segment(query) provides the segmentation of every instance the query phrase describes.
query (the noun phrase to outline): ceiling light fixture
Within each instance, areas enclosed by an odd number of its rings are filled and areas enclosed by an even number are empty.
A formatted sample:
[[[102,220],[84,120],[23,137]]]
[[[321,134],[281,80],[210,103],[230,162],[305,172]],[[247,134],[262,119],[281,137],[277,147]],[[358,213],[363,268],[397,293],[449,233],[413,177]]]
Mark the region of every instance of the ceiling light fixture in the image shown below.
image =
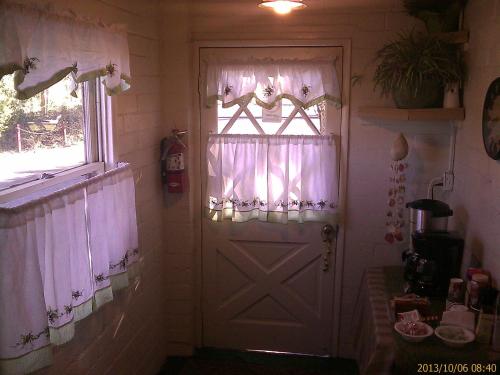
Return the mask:
[[[264,8],[271,9],[278,14],[282,15],[290,13],[293,10],[305,8],[307,6],[300,0],[262,0],[258,7]]]

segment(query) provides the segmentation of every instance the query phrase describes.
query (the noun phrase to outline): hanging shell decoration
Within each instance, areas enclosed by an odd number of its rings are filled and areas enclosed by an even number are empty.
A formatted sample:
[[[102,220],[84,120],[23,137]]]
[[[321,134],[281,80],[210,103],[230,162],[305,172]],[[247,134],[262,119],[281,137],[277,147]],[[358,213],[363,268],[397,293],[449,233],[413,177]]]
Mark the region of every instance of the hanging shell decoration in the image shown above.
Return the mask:
[[[392,146],[390,151],[391,157],[393,161],[399,161],[405,158],[408,154],[408,149],[409,149],[407,140],[406,139],[402,133],[401,132],[394,142]]]
[[[408,155],[408,143],[403,134],[399,134],[392,146],[390,152],[392,160],[391,167],[392,174],[390,178],[390,187],[388,193],[388,209],[386,215],[386,225],[387,231],[384,239],[391,244],[396,241],[400,242],[404,240],[402,229],[405,225],[405,208],[406,176],[405,172],[408,168],[408,164],[402,160]]]

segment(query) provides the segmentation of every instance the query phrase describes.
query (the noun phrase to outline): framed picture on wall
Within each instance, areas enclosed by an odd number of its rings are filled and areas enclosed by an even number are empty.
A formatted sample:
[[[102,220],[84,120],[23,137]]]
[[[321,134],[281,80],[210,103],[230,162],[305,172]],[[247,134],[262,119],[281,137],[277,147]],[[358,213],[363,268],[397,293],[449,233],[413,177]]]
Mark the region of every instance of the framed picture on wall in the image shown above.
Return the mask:
[[[486,94],[483,110],[483,125],[482,123],[483,140],[486,152],[492,158],[496,160],[500,160],[500,77],[494,80],[490,85]]]

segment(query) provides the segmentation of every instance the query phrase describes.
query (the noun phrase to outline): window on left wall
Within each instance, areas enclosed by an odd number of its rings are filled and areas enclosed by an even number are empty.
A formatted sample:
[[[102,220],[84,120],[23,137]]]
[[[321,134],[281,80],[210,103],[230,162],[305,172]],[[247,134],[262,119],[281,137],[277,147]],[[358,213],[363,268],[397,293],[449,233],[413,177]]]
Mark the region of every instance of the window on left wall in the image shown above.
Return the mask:
[[[14,75],[5,75],[0,80],[0,195],[5,194],[14,189],[22,196],[22,189],[34,190],[38,187],[45,187],[47,181],[54,182],[64,175],[69,176],[80,167],[86,166],[90,171],[102,167],[97,163],[103,160],[103,140],[100,136],[103,132],[103,106],[106,102],[98,79],[80,84],[74,95],[70,94],[74,88],[73,81],[69,75],[54,85],[27,100],[15,99]]]

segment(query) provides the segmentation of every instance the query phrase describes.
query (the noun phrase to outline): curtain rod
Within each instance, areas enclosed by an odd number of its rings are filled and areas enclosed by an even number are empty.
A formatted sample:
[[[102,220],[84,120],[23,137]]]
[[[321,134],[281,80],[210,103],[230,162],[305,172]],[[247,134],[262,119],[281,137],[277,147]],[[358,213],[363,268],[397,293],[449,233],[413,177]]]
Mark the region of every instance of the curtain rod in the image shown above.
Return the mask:
[[[125,24],[106,24],[100,19],[94,19],[90,17],[80,15],[71,9],[67,8],[63,10],[56,10],[54,4],[50,3],[44,4],[45,5],[31,3],[27,4],[23,4],[12,1],[4,1],[0,0],[0,8],[11,9],[15,9],[22,12],[29,12],[36,13],[41,16],[62,21],[80,22],[79,23],[91,26],[97,26],[112,32],[122,33],[127,32],[127,28]]]
[[[95,183],[104,179],[123,172],[131,171],[130,163],[119,163],[117,167],[98,175],[86,179],[82,181],[52,192],[48,194],[13,207],[0,207],[0,213],[14,214],[40,204],[45,201],[71,193],[77,190],[85,188]]]

